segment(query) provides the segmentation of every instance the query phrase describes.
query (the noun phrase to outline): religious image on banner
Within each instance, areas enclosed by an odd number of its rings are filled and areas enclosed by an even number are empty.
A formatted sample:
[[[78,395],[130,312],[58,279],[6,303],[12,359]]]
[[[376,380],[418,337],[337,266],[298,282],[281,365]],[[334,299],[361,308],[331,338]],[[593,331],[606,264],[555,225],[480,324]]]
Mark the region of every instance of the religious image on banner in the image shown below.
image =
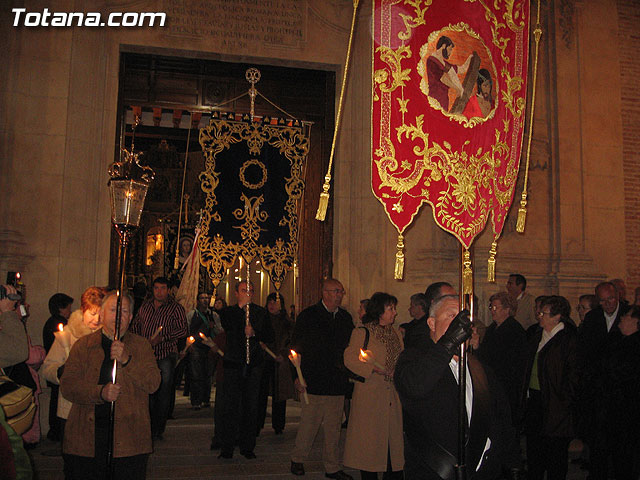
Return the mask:
[[[399,257],[403,234],[425,201],[431,205],[434,219],[439,226],[456,237],[467,250],[491,217],[495,241],[500,235],[514,194],[519,166],[525,117],[529,29],[529,1],[507,0],[492,2],[468,0],[374,0],[373,32],[372,167],[372,189],[399,234]]]
[[[255,257],[259,257],[263,268],[267,271],[276,289],[279,290],[288,272],[292,270],[298,247],[298,203],[304,191],[304,166],[309,147],[309,141],[300,122],[265,117],[260,121],[250,121],[248,114],[241,117],[232,113],[224,114],[215,111],[209,125],[200,130],[200,143],[205,155],[205,170],[200,174],[201,186],[207,197],[202,217],[202,230],[198,240],[202,263],[216,288],[240,254],[248,264]]]

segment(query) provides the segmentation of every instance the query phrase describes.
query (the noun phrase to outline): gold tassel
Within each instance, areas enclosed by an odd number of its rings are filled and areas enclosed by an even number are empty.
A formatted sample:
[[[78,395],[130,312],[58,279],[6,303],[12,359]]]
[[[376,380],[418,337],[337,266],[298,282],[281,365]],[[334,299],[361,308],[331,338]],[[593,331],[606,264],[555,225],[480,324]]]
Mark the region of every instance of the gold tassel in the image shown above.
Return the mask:
[[[329,193],[331,177],[330,175],[325,176],[325,181],[323,185],[323,192],[320,194],[319,203],[316,215],[316,220],[323,221],[325,220],[328,207],[329,197],[330,197]]]
[[[405,260],[405,256],[403,251],[404,247],[403,239],[403,235],[400,234],[398,237],[396,257],[394,279],[399,280],[403,279],[404,266]]]
[[[175,254],[174,265],[174,270],[177,270],[179,266],[179,247],[177,246]],[[179,241],[178,244],[179,246]]]
[[[473,276],[472,265],[470,257],[470,253],[468,249],[465,249],[464,254],[463,264],[462,285],[464,295],[469,295],[473,294]]]
[[[339,100],[335,126],[334,127],[333,137],[328,166],[323,187],[323,191],[320,195],[319,204],[315,219],[324,222],[329,200],[329,193],[331,177],[331,172],[332,168],[336,142],[341,120],[343,103],[347,77],[349,70],[349,66],[351,54],[351,48],[354,35],[356,17],[359,0],[353,0],[353,9],[351,26],[346,57]]]
[[[524,233],[525,225],[526,221],[527,207],[527,196],[526,192],[522,192],[522,198],[518,212],[517,220],[516,225],[516,231],[519,233]]]
[[[497,252],[497,243],[498,242],[494,241],[491,246],[489,253],[488,266],[487,277],[487,281],[490,282],[495,283],[495,269],[496,259],[495,259]]]

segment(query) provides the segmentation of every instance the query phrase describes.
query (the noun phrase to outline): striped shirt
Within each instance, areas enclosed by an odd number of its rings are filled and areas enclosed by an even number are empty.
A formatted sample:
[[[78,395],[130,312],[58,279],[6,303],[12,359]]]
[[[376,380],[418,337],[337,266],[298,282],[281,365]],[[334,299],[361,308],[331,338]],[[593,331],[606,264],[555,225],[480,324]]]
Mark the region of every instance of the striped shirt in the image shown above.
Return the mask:
[[[154,304],[154,299],[149,299],[142,304],[130,326],[129,330],[144,337],[149,340],[161,325],[163,328],[160,334],[161,341],[153,347],[154,353],[157,360],[161,360],[173,353],[178,353],[177,343],[179,339],[187,337],[188,333],[186,316],[184,308],[178,303],[171,299],[166,303],[156,308]]]

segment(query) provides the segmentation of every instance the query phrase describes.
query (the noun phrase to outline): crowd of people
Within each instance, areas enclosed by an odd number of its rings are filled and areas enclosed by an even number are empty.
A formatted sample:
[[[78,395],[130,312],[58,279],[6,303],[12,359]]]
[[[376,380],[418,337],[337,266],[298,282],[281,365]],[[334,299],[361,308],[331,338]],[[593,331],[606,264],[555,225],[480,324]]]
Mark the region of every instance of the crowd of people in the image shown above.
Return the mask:
[[[467,479],[519,478],[561,480],[567,477],[569,443],[580,438],[584,452],[576,461],[589,471],[589,480],[638,480],[640,471],[640,305],[628,303],[622,280],[599,283],[592,294],[581,295],[575,316],[567,299],[556,295],[534,297],[527,292],[525,276],[510,275],[505,290],[489,296],[490,325],[476,321],[477,303],[473,313],[461,309],[458,292],[447,282],[436,282],[410,297],[409,322],[396,324],[398,298],[380,291],[361,301],[356,320],[342,306],[346,288],[336,278],[323,280],[319,301],[291,317],[281,293],[270,293],[264,307],[253,303],[253,285],[245,281],[236,284],[233,305],[199,291],[195,308],[189,313],[171,297],[167,278],[155,278],[149,295],[136,310],[133,298],[102,287],[89,286],[81,296],[80,309],[72,312],[73,298],[59,292],[49,299],[51,318],[44,324],[42,352],[30,342],[19,307],[21,295],[12,285],[0,286],[0,368],[16,383],[39,391],[39,376],[51,387],[48,439],[61,443],[65,479],[104,478],[108,468],[115,478],[145,478],[149,455],[155,443],[162,441],[167,421],[172,415],[178,379],[183,371],[192,409],[210,408],[212,387],[215,382],[212,446],[223,460],[233,458],[236,445],[245,459],[255,459],[256,439],[265,426],[268,399],[271,395],[271,425],[276,435],[284,433],[287,400],[300,400],[301,414],[290,465],[292,475],[302,476],[317,434],[322,430],[322,460],[326,478],[350,480],[343,467],[360,471],[361,479],[402,479],[455,480],[465,469]],[[24,449],[40,441],[38,417],[18,446],[8,428],[0,428],[0,450],[3,460],[0,473],[11,479],[30,469]],[[459,408],[459,372],[466,371],[465,408]],[[460,451],[459,423],[464,431],[464,450]],[[339,441],[343,427],[347,429],[343,452]],[[115,327],[119,307],[120,330]]]

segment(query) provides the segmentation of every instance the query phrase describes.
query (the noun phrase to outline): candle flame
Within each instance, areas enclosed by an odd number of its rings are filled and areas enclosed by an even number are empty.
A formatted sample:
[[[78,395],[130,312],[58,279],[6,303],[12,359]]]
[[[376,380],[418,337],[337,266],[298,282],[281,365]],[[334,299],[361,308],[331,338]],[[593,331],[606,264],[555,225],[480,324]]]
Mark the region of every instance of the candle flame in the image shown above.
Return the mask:
[[[188,339],[190,343],[193,343],[195,340],[196,339],[192,336],[191,335]]]
[[[61,333],[64,329],[64,327],[63,323],[61,323],[58,325],[58,329]]]
[[[367,357],[367,353],[362,349],[360,349],[360,354],[364,357],[366,358]]]
[[[297,356],[297,354],[292,348],[290,351],[292,356],[295,357]]]
[[[206,337],[202,332],[199,332],[199,336],[203,339],[207,338]]]

